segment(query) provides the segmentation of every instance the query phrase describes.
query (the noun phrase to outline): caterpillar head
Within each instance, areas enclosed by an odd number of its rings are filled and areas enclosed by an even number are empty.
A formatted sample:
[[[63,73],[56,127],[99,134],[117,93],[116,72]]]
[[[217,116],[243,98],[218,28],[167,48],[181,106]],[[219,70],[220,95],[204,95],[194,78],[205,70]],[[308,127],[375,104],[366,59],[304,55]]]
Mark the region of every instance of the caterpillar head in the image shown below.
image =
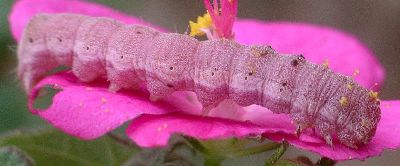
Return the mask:
[[[81,23],[86,17],[81,15],[60,14],[58,15],[54,15],[50,17],[48,25],[50,28],[46,29],[47,34],[46,39],[47,43],[47,47],[52,54],[52,55],[57,61],[60,65],[64,65],[71,66],[72,62],[73,49],[75,41],[76,32]]]
[[[42,77],[44,76],[43,72],[36,71],[46,68],[46,66],[51,64],[45,62],[49,56],[46,44],[46,37],[47,21],[50,16],[46,14],[40,14],[33,16],[27,25],[24,31],[21,39],[18,46],[18,77],[22,80],[25,91],[29,91],[34,84]]]
[[[147,72],[146,77],[148,89],[153,96],[162,97],[169,96],[173,91],[187,90],[191,90],[193,87],[193,82],[192,75],[194,67],[194,55],[197,49],[198,41],[195,39],[185,35],[176,34],[172,33],[164,33],[166,34],[161,34],[155,38],[151,46],[148,51],[148,58],[152,58],[147,60],[146,71]]]
[[[349,115],[350,119],[346,125],[344,125],[342,129],[338,131],[338,137],[341,143],[353,148],[357,148],[361,145],[368,144],[373,137],[376,131],[378,123],[380,119],[380,113],[379,102],[368,99],[364,101],[360,101],[359,103],[356,103],[354,107],[349,107],[355,110],[346,110],[348,111],[352,111],[352,115]]]

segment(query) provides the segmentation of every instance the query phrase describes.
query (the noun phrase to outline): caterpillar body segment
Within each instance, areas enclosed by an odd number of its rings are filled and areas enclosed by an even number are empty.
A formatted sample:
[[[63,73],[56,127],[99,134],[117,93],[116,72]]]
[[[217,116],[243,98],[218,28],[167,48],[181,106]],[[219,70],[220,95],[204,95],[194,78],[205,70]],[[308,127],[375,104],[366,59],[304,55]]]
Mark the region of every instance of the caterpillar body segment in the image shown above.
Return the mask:
[[[276,113],[282,113],[289,114],[298,126],[297,133],[307,128],[311,128],[331,145],[335,139],[352,148],[356,148],[369,142],[373,136],[380,118],[379,101],[370,95],[370,91],[360,86],[351,78],[333,72],[325,66],[309,63],[302,55],[284,55],[276,53],[270,46],[262,45],[245,46],[226,39],[199,41],[186,35],[171,33],[162,33],[148,27],[135,25],[125,25],[115,20],[70,14],[41,14],[32,18],[25,30],[18,47],[18,75],[23,82],[24,88],[28,91],[53,68],[62,65],[71,66],[73,72],[81,81],[90,82],[98,78],[107,78],[110,82],[110,91],[116,92],[120,89],[133,89],[144,86],[149,90],[151,99],[166,97],[175,91],[194,91],[206,112],[218,105],[223,100],[230,99],[242,106],[257,104],[265,107]]]
[[[153,29],[141,26],[133,25],[128,25],[119,28],[114,32],[110,38],[108,45],[107,52],[107,56],[105,56],[106,68],[107,74],[107,78],[110,82],[110,91],[115,92],[122,88],[125,89],[136,89],[143,85],[146,81],[146,74],[145,70],[146,65],[145,65],[147,54],[146,50],[150,50],[148,48],[153,40],[153,38],[159,34],[159,32]]]

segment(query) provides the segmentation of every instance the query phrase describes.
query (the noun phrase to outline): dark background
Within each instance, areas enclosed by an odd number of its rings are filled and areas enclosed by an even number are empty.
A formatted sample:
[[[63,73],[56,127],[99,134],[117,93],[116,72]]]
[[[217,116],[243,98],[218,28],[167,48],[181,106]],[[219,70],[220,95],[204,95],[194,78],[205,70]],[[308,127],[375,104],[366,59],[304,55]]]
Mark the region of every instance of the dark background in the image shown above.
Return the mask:
[[[239,3],[239,12],[238,16],[242,18],[255,18],[267,21],[281,21],[304,22],[334,27],[355,35],[369,47],[376,55],[386,69],[386,80],[381,92],[381,97],[383,100],[400,99],[400,77],[399,73],[400,69],[400,0],[304,0],[300,1],[296,0],[241,0]],[[16,78],[15,74],[16,62],[16,57],[14,52],[16,44],[11,37],[8,27],[7,17],[9,9],[13,2],[12,0],[0,0],[0,134],[10,131],[17,128],[26,128],[39,126],[44,124],[41,120],[29,113],[26,109],[26,96],[19,86],[19,82]],[[195,20],[197,16],[202,15],[205,11],[201,0],[187,0],[183,1],[173,0],[138,0],[122,1],[96,0],[96,1],[129,14],[134,15],[152,23],[168,28],[172,31],[182,33],[187,30],[188,20]],[[400,153],[390,152],[385,152],[383,156],[367,160],[368,162],[351,161],[343,163],[342,165],[397,165],[400,163]],[[254,157],[229,161],[224,164],[229,165],[233,163],[247,165],[250,161],[254,163],[262,162],[265,158],[263,155]],[[292,157],[304,152],[292,149],[286,157]]]

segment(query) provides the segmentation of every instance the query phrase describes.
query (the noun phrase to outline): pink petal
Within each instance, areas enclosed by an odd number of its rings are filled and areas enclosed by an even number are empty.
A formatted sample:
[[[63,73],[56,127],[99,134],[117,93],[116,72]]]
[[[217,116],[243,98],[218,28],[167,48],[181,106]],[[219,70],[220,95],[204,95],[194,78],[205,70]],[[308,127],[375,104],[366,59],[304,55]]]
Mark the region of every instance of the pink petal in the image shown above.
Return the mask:
[[[230,120],[221,118],[180,114],[176,113],[163,115],[143,115],[133,121],[127,129],[127,133],[129,137],[141,146],[149,147],[154,146],[161,146],[167,144],[170,135],[174,133],[179,133],[201,139],[215,139],[231,137],[244,137],[248,135],[257,135],[262,134],[271,140],[278,141],[286,140],[291,144],[299,148],[311,151],[335,160],[339,160],[358,159],[362,160],[372,156],[376,156],[382,153],[384,149],[395,149],[400,147],[400,123],[397,122],[400,117],[400,101],[382,101],[382,117],[375,136],[369,144],[358,149],[351,149],[337,142],[334,142],[333,148],[326,144],[324,140],[314,134],[310,131],[306,131],[299,138],[294,135],[295,128],[287,115],[279,114],[274,114],[266,109],[255,105],[245,108],[245,113],[239,121]]]
[[[315,63],[321,64],[328,59],[330,68],[335,71],[347,75],[352,76],[355,70],[359,69],[360,73],[355,78],[360,84],[367,88],[372,87],[375,83],[382,84],[385,74],[383,67],[368,48],[352,35],[327,27],[313,25],[302,23],[274,22],[269,23],[255,20],[246,20],[242,19],[235,22],[233,29],[237,41],[243,44],[269,44],[280,53],[291,54],[302,54],[309,60]]]
[[[162,29],[154,26],[138,18],[132,17],[110,8],[99,4],[88,2],[76,0],[20,0],[15,3],[9,16],[10,29],[11,29],[14,38],[19,42],[23,29],[33,15],[43,12],[48,13],[71,13],[82,14],[92,16],[99,16],[110,17],[126,23],[133,24],[139,24],[151,26],[155,28],[163,31]]]
[[[259,126],[246,122],[240,122],[226,119],[209,117],[184,114],[166,114],[164,115],[143,115],[133,121],[129,126],[126,132],[129,137],[139,145],[144,147],[161,146],[166,145],[171,134],[175,133],[179,133],[201,139],[212,139],[234,137],[242,137],[251,134],[260,134],[264,132],[264,129]]]
[[[51,124],[69,134],[85,139],[94,139],[119,126],[126,121],[134,118],[141,114],[162,114],[183,109],[187,111],[191,110],[190,104],[185,104],[185,101],[180,102],[176,102],[181,108],[172,107],[164,102],[150,102],[147,95],[138,92],[134,93],[127,92],[119,93],[114,93],[108,92],[106,83],[98,81],[90,84],[79,83],[76,77],[73,76],[72,73],[62,73],[47,77],[37,84],[29,96],[29,107],[32,112],[39,115],[42,118],[50,122]],[[37,96],[41,87],[51,84],[54,89],[63,89],[53,97],[53,102],[51,106],[44,110],[37,110],[33,108],[33,102]]]

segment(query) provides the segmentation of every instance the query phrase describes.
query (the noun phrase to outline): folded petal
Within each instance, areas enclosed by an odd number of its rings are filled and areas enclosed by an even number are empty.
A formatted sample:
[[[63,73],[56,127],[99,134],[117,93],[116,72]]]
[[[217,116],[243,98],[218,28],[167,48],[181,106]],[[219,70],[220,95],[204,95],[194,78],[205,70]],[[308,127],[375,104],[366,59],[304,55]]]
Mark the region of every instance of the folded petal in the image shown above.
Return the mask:
[[[92,16],[101,16],[113,18],[126,23],[133,24],[138,24],[151,26],[157,29],[162,30],[161,28],[157,27],[146,22],[138,18],[132,16],[126,15],[118,11],[102,5],[94,3],[76,0],[18,0],[14,5],[9,16],[10,29],[11,29],[13,37],[18,41],[20,38],[23,30],[25,26],[28,22],[32,16],[42,12],[47,13],[71,13],[82,14]]]
[[[379,83],[377,89],[382,83],[384,79],[385,73],[382,66],[373,54],[368,48],[352,35],[327,27],[313,25],[302,23],[274,22],[265,22],[254,20],[246,20],[242,19],[235,22],[233,29],[235,35],[235,39],[242,44],[269,44],[280,53],[289,54],[302,54],[309,60],[315,63],[320,64],[327,62],[332,70],[349,76],[352,76],[357,69],[360,73],[355,78],[360,84],[367,88],[372,87],[375,83]]]
[[[257,106],[250,106],[245,108],[241,118],[236,120],[213,117],[208,117],[175,113],[163,115],[143,115],[133,121],[129,126],[127,130],[127,135],[138,144],[145,147],[160,146],[167,144],[169,136],[174,133],[179,133],[201,139],[216,139],[232,137],[244,137],[248,135],[258,135],[263,134],[265,137],[278,142],[286,140],[291,144],[299,148],[315,152],[321,155],[336,160],[363,159],[381,154],[386,149],[395,149],[400,147],[400,123],[397,122],[400,117],[400,101],[382,101],[382,117],[375,136],[369,144],[358,149],[351,149],[337,142],[332,147],[326,144],[324,140],[317,136],[311,131],[306,131],[298,137],[294,134],[295,128],[290,119],[287,115],[275,114],[265,108]]]
[[[112,93],[108,91],[107,83],[99,81],[90,84],[80,83],[76,77],[71,73],[62,73],[47,77],[38,84],[34,88],[29,95],[29,107],[31,111],[46,120],[54,126],[69,134],[85,139],[94,139],[119,126],[126,121],[134,118],[141,114],[162,114],[174,111],[185,109],[186,112],[193,109],[189,106],[193,105],[182,99],[174,103],[178,108],[170,105],[163,101],[157,102],[150,102],[147,95],[140,92],[130,92]],[[62,90],[53,97],[53,102],[49,108],[42,110],[33,109],[33,104],[39,93],[40,89],[49,85],[53,88]]]

